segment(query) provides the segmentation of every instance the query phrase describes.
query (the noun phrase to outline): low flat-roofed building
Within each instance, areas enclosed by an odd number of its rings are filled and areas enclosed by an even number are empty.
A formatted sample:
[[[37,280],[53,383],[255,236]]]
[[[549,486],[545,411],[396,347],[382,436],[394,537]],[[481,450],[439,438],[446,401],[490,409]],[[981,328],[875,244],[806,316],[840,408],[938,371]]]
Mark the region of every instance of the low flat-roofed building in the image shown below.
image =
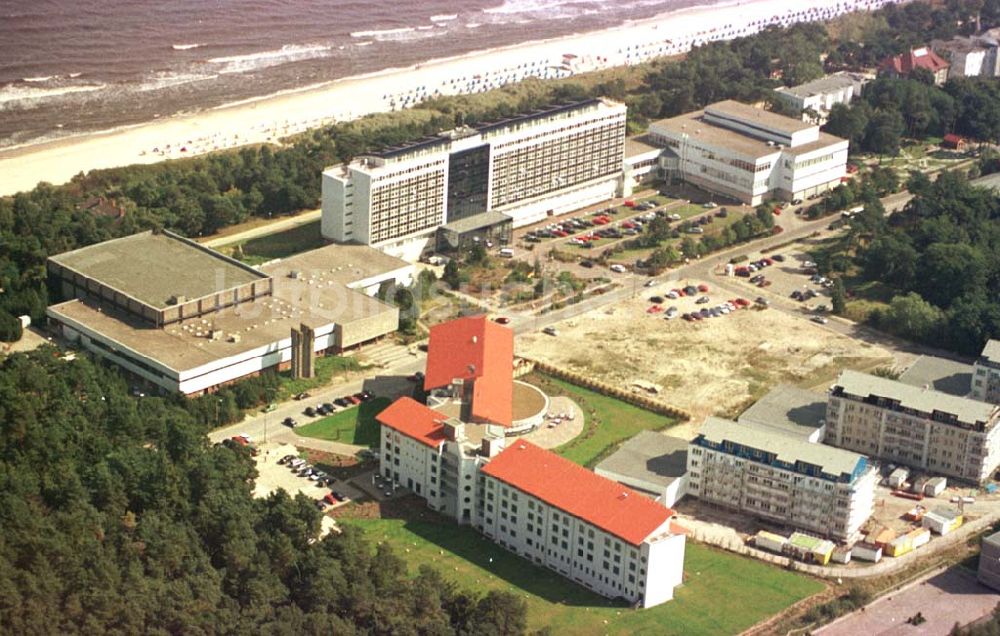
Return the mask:
[[[656,144],[649,135],[645,134],[626,138],[624,148],[624,167],[620,192],[622,196],[630,196],[636,187],[653,180],[658,176],[659,159],[663,151],[662,146]]]
[[[595,467],[595,473],[653,497],[665,506],[672,507],[686,494],[688,440],[674,437],[651,431],[643,431],[627,441],[616,451]]]
[[[1000,404],[1000,340],[991,339],[986,344],[980,356],[976,361],[973,367],[974,371],[971,398],[995,404]]]
[[[825,443],[937,474],[951,476],[979,484],[987,479],[1000,463],[1000,406],[914,386],[898,381],[844,369],[829,393],[826,422]]]
[[[825,192],[839,185],[846,172],[848,141],[820,131],[819,126],[731,100],[710,104],[706,109],[651,123],[648,134],[654,143],[666,146],[660,163],[668,178],[677,178],[714,193],[754,206],[770,198],[786,200],[802,199]]]
[[[853,540],[872,513],[877,473],[864,456],[808,441],[769,428],[742,424],[709,416],[690,445],[688,453],[688,494],[705,501],[771,521],[806,530],[843,541]]]
[[[292,360],[292,329],[309,331],[315,352],[340,352],[398,329],[398,310],[372,297],[383,283],[411,283],[413,266],[364,246],[328,246],[269,264],[258,271],[178,236],[147,233],[95,245],[52,258],[49,264],[50,272],[61,279],[64,294],[74,299],[50,306],[46,314],[62,335],[164,390],[194,395],[272,367],[283,368]],[[106,265],[108,257],[116,259],[113,271]]]
[[[860,73],[842,72],[833,74],[793,87],[780,87],[774,90],[778,97],[800,111],[812,110],[820,117],[817,123],[824,124],[832,107],[837,104],[848,104],[855,98],[860,96],[865,84],[869,81],[869,77]]]
[[[760,427],[797,437],[809,442],[821,442],[823,435],[823,425],[826,413],[826,395],[789,385],[779,385],[767,393],[740,415],[737,421],[741,424]]]
[[[978,580],[985,585],[999,592],[1000,592],[1000,532],[996,532],[982,539],[978,570]]]
[[[974,370],[972,365],[938,357],[922,355],[915,360],[899,377],[899,381],[914,387],[926,387],[940,392],[959,397],[966,397],[970,395]]]

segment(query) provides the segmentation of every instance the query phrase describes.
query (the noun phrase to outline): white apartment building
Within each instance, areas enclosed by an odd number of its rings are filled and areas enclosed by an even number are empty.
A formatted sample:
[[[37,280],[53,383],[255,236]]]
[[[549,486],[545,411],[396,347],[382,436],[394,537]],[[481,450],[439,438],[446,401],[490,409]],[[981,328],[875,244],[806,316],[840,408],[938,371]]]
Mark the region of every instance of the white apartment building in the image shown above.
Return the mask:
[[[626,108],[622,104],[596,99],[546,109],[487,124],[453,130],[423,140],[368,155],[324,171],[322,179],[322,235],[335,241],[363,243],[411,260],[428,245],[438,227],[489,212],[499,212],[512,218],[515,227],[611,198],[619,188],[623,170]]]
[[[868,77],[860,73],[842,72],[833,74],[793,87],[780,87],[774,90],[778,97],[803,113],[803,119],[808,119],[808,115],[804,111],[811,110],[820,118],[814,123],[824,124],[834,104],[848,104],[855,98],[860,96],[864,85],[869,81]]]
[[[930,47],[936,52],[943,55],[950,62],[949,77],[995,77],[998,73],[998,43],[995,38],[987,35],[964,37],[958,36],[948,40],[933,40]]]
[[[831,389],[827,409],[825,443],[938,474],[950,476],[979,484],[989,478],[1000,463],[1000,406],[944,393],[845,369]]]
[[[980,356],[974,364],[974,372],[971,397],[976,400],[1000,405],[1000,340],[991,339],[986,344]]]
[[[610,480],[521,439],[506,446],[502,431],[465,424],[404,396],[376,416],[380,424],[380,473],[425,499],[429,507],[457,520],[459,524],[470,524],[502,546],[535,563],[550,568],[605,597],[625,599],[646,608],[672,599],[674,588],[682,582],[685,536],[670,526],[674,511]]]
[[[731,100],[709,105],[703,110],[656,122],[650,125],[650,138],[667,148],[661,163],[668,177],[687,181],[711,192],[738,200],[750,206],[772,198],[786,200],[804,199],[835,188],[846,174],[848,141],[819,131],[819,126],[773,113]]]
[[[864,456],[786,435],[765,427],[742,424],[709,416],[688,448],[688,495],[734,510],[843,541],[853,540],[872,512],[877,473]]]

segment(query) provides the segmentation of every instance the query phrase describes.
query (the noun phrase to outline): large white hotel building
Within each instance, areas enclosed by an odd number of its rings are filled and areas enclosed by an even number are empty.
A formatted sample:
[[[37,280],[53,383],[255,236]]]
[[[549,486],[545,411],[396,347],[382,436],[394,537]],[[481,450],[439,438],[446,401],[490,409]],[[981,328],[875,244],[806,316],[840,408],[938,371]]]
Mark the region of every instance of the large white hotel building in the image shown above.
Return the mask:
[[[596,99],[523,114],[496,122],[453,130],[408,144],[360,157],[350,163],[328,168],[322,176],[322,235],[337,242],[359,242],[408,259],[416,255],[433,240],[437,228],[465,220],[464,227],[480,218],[484,224],[511,222],[516,227],[612,198],[620,186],[623,171],[626,113],[625,105]]]
[[[707,190],[754,206],[770,198],[785,200],[803,199],[820,194],[839,185],[846,172],[848,141],[819,131],[819,126],[731,100],[711,104],[704,109],[652,123],[648,135],[654,142],[667,148],[661,161],[667,176],[689,182]]]
[[[682,582],[685,536],[673,523],[674,511],[632,490],[526,441],[507,437],[509,417],[492,409],[510,398],[505,386],[512,381],[510,359],[491,361],[506,366],[506,378],[479,369],[485,351],[512,350],[512,332],[481,317],[460,319],[432,328],[427,377],[430,387],[440,384],[430,378],[442,369],[476,368],[464,377],[457,377],[450,388],[459,404],[433,409],[409,397],[400,398],[377,416],[380,427],[380,473],[426,500],[429,507],[474,528],[512,552],[536,564],[545,566],[605,597],[625,599],[637,607],[650,607],[672,599],[674,588]],[[435,349],[435,341],[451,345]],[[471,379],[475,388],[466,391]]]

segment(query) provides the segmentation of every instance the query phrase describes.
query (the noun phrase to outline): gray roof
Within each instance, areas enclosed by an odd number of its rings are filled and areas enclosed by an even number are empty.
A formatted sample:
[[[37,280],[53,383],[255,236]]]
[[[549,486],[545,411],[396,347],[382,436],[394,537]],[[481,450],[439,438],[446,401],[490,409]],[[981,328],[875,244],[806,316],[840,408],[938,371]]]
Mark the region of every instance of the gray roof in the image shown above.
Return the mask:
[[[665,487],[686,473],[687,453],[689,444],[688,440],[674,437],[651,431],[643,431],[626,442],[614,453],[602,461],[595,467],[595,471],[606,476],[613,475],[636,479]]]
[[[998,172],[971,180],[970,184],[976,187],[991,189],[995,191],[1000,191],[1000,172]]]
[[[982,541],[996,547],[1000,547],[1000,532],[996,532],[984,538]]]
[[[508,215],[495,211],[487,211],[450,222],[443,226],[443,229],[460,234],[493,226],[505,222],[511,222],[513,218]]]
[[[1000,363],[1000,340],[990,339],[986,344],[980,356],[992,362]]]
[[[961,422],[971,426],[977,423],[991,424],[1000,411],[1000,407],[962,397],[958,397],[938,391],[911,386],[902,382],[850,370],[843,370],[835,385],[841,388],[844,393],[862,398],[872,395],[897,400],[901,407],[915,410],[929,415],[935,411],[953,414]]]
[[[827,403],[827,397],[823,394],[788,385],[779,385],[761,398],[738,417],[739,424],[761,426],[783,433],[806,439],[820,428],[825,418]]]
[[[899,376],[899,381],[912,386],[921,388],[926,387],[951,395],[961,397],[967,396],[971,391],[972,374],[974,370],[972,365],[932,356],[920,356],[906,371]]]
[[[774,90],[803,98],[815,95],[821,95],[840,90],[849,86],[861,84],[868,79],[859,74],[836,73],[793,87],[781,87]]]
[[[743,425],[732,421],[710,416],[705,421],[698,434],[715,443],[727,441],[774,454],[779,461],[794,464],[799,461],[821,467],[824,472],[832,475],[853,474],[859,462],[867,461],[863,455],[818,443],[813,443],[763,427]]]
[[[266,278],[266,275],[219,253],[171,233],[148,231],[95,244],[53,256],[49,260],[149,305],[162,309],[167,307],[172,296],[184,296],[191,300]]]
[[[640,135],[625,138],[624,157],[628,158],[654,151],[662,151],[661,146],[654,144],[650,135]]]
[[[733,100],[725,100],[705,107],[705,112],[711,115],[722,116],[750,123],[783,133],[790,134],[815,127],[815,125],[797,118],[785,116]]]

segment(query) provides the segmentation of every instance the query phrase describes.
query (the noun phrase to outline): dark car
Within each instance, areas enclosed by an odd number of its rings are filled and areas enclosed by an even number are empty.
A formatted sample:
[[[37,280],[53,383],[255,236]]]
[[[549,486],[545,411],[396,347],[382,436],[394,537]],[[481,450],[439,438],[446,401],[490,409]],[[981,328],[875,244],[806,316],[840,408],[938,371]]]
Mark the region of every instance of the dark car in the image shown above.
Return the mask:
[[[286,426],[293,428],[297,425],[297,423],[295,419],[291,417],[286,417],[283,421],[282,423]]]
[[[595,264],[591,261],[587,260],[582,260],[581,262],[580,260],[580,265],[585,268],[593,268]]]
[[[653,296],[649,298],[650,303],[661,304],[664,302],[664,298],[661,296]]]
[[[351,404],[350,400],[349,400],[345,397],[339,397],[334,400],[334,403],[338,405],[338,406],[345,407]]]
[[[359,395],[362,401],[365,402],[369,401],[375,397],[371,392],[367,390],[363,390]]]
[[[330,504],[327,501],[323,500],[317,500],[315,504],[317,508],[321,511],[327,510],[325,509],[329,507]]]
[[[779,262],[783,262],[785,261],[785,257],[781,254],[772,254],[770,258],[775,261]]]
[[[311,407],[306,407],[304,410],[304,414],[309,417],[315,417],[317,413],[315,408],[310,406]]]

